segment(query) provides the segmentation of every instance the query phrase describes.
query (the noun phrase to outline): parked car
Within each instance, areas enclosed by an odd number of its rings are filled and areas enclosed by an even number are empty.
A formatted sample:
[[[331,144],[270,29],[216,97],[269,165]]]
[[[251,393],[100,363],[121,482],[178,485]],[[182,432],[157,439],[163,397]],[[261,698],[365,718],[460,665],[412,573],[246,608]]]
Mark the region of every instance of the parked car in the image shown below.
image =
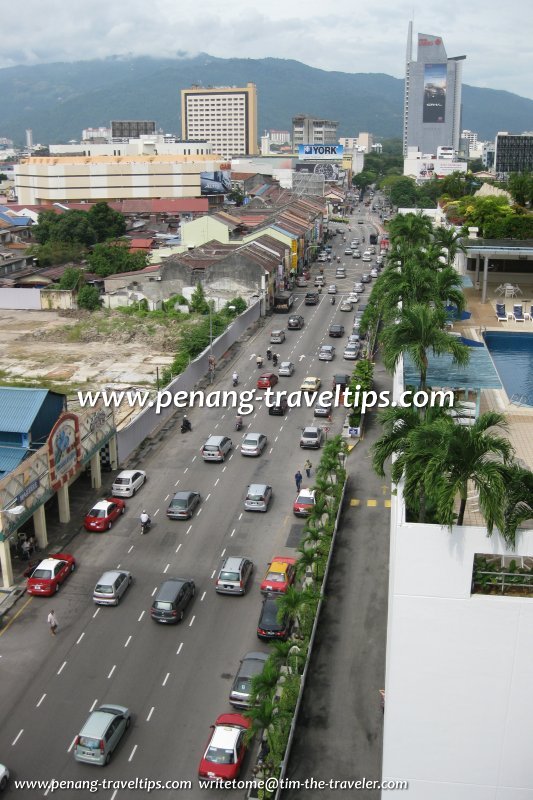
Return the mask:
[[[286,397],[282,395],[275,397],[272,403],[268,408],[269,415],[283,416],[286,412],[288,408],[288,402]]]
[[[111,490],[113,497],[131,497],[135,495],[138,490],[146,482],[146,472],[141,470],[122,470],[116,477],[112,485],[112,490]]]
[[[314,407],[314,417],[329,417],[332,411],[333,402],[325,399],[319,399]]]
[[[106,703],[91,712],[88,718],[74,742],[73,752],[75,760],[79,762],[103,766],[108,764],[114,751],[118,745],[122,737],[131,724],[131,712],[127,707],[110,703]]]
[[[189,490],[184,490],[175,493],[167,509],[167,517],[174,519],[190,519],[201,500],[200,493]]]
[[[269,657],[269,653],[257,652],[248,652],[241,661],[231,688],[229,697],[229,701],[232,706],[239,708],[249,708],[251,704],[252,681],[255,676],[262,673],[265,663]]]
[[[359,344],[355,343],[348,343],[344,349],[343,358],[346,360],[356,360],[358,356],[359,352]]]
[[[199,766],[198,773],[199,778],[206,780],[235,780],[239,775],[248,746],[249,741],[246,734],[251,725],[251,721],[247,718],[238,714],[223,714],[218,717],[212,727],[208,742]]]
[[[260,585],[260,590],[262,594],[282,594],[286,592],[290,585],[294,582],[296,573],[296,558],[284,556],[275,556],[269,565],[264,578]]]
[[[287,325],[288,329],[299,329],[303,328],[304,324],[304,320],[303,316],[299,315],[291,315],[288,320]]]
[[[305,392],[312,392],[317,391],[320,387],[321,383],[321,379],[316,377],[306,377],[302,384],[301,383],[300,391]]]
[[[120,499],[111,497],[97,502],[87,514],[84,519],[84,526],[87,531],[92,532],[99,532],[111,529],[112,525],[120,515],[124,514],[126,509],[126,505],[124,501]]]
[[[283,343],[286,339],[284,330],[276,329],[278,330],[272,330],[270,334],[270,343],[275,344],[273,343],[279,344]]]
[[[322,361],[332,361],[335,356],[335,347],[331,345],[322,345],[319,350],[318,359]]]
[[[173,577],[165,580],[157,592],[152,603],[151,610],[151,616],[154,621],[165,624],[174,624],[184,619],[185,611],[195,595],[195,584],[192,579],[186,578]]]
[[[240,447],[241,454],[247,456],[259,456],[263,451],[267,443],[267,436],[261,433],[246,433]]]
[[[293,363],[289,361],[281,362],[278,372],[279,372],[279,376],[290,377],[294,372],[295,367]]]
[[[363,273],[361,276],[361,282],[364,284],[370,283],[371,281],[370,275],[367,273]]]
[[[332,324],[329,328],[329,336],[335,338],[343,338],[345,331],[343,324]]]
[[[318,449],[321,447],[323,439],[323,433],[322,428],[314,426],[308,426],[303,429],[300,439],[300,448],[309,448]]]
[[[201,454],[204,461],[213,461],[224,462],[227,454],[230,452],[233,446],[232,441],[228,436],[221,436],[213,435],[215,436],[210,436],[201,449]]]
[[[215,583],[215,589],[217,593],[224,594],[231,594],[244,595],[248,584],[252,576],[254,568],[253,562],[248,558],[236,556],[231,556],[226,558],[220,570]]]
[[[112,570],[103,573],[97,582],[93,592],[93,602],[98,605],[118,605],[121,598],[131,584],[133,580],[131,572],[124,570]]]
[[[246,511],[250,511],[267,512],[273,496],[272,487],[266,484],[255,483],[249,485],[244,503],[244,507]]]
[[[350,376],[345,373],[339,373],[333,376],[332,387],[334,392],[338,385],[342,392],[346,389],[348,385],[350,380]]]
[[[294,515],[304,517],[309,516],[316,503],[316,499],[315,490],[303,488],[298,494],[293,504],[293,511]]]
[[[257,382],[257,388],[271,388],[278,383],[278,378],[277,374],[270,372],[261,374]]]
[[[267,595],[264,599],[257,627],[257,634],[258,638],[268,641],[277,639],[284,641],[289,637],[291,626],[290,616],[286,615],[280,621],[278,618],[278,608],[277,597],[272,595]]]
[[[76,560],[71,554],[65,553],[57,553],[50,555],[44,559],[36,566],[29,569],[25,574],[27,578],[26,589],[29,595],[38,596],[51,596],[56,593],[69,576],[75,570],[76,564]]]

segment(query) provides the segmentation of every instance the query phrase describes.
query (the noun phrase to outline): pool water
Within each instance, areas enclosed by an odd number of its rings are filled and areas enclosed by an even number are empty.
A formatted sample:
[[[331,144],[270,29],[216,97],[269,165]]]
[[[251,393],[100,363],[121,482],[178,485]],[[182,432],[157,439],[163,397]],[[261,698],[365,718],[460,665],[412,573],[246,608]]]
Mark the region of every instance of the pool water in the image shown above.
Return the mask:
[[[484,336],[485,342],[509,399],[526,405],[533,406],[533,333],[495,332],[486,332]]]

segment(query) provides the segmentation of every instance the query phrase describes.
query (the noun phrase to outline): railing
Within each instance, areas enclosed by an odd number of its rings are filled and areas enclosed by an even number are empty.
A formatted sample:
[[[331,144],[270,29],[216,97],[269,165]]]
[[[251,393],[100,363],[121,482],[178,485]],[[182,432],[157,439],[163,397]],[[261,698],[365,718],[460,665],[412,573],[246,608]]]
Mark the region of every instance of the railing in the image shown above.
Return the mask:
[[[533,595],[533,573],[507,572],[475,570],[472,582],[472,594],[489,594],[514,595],[518,594],[528,596]]]

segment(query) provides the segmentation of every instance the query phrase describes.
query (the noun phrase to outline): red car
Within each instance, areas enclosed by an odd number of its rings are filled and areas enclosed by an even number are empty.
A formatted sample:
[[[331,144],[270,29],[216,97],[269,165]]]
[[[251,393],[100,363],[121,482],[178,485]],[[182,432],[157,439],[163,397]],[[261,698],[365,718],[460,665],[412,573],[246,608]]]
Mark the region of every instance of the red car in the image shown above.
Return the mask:
[[[293,513],[297,516],[309,516],[315,506],[316,502],[315,490],[302,488],[298,494],[293,504]]]
[[[27,592],[32,595],[49,596],[54,594],[58,591],[60,586],[75,569],[76,563],[75,559],[72,555],[65,553],[59,553],[50,555],[29,572],[27,583]]]
[[[274,373],[265,373],[260,376],[257,382],[257,388],[263,389],[266,388],[270,388],[274,386],[278,383],[278,376]]]
[[[269,566],[267,572],[260,586],[261,593],[266,594],[270,593],[281,594],[286,592],[290,585],[294,582],[295,576],[295,570],[296,558],[281,556],[275,556]]]
[[[238,777],[247,749],[247,744],[245,740],[246,731],[251,725],[251,721],[239,714],[222,714],[216,720],[215,725],[211,727],[211,734],[205,751],[199,766],[198,774],[200,778],[215,780],[232,780]]]
[[[126,505],[123,500],[116,498],[107,498],[97,502],[84,518],[84,526],[87,531],[102,531],[110,529],[113,523],[119,516],[125,513]]]

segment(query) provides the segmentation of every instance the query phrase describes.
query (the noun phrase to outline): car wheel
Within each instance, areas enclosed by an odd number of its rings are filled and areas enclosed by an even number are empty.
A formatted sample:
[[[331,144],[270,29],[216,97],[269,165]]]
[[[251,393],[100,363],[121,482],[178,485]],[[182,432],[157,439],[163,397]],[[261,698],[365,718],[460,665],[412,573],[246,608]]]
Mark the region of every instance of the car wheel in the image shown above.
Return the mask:
[[[184,616],[184,612],[182,609],[179,616],[179,621],[181,622],[183,620]]]
[[[112,522],[109,522],[107,528],[109,531],[112,527]]]
[[[131,723],[131,717],[128,717],[126,721],[126,729],[128,729],[130,727]]]
[[[124,505],[121,510],[121,514],[124,514],[125,512],[126,507]]]
[[[128,579],[128,586],[131,585],[133,579],[134,578],[130,575]]]
[[[60,584],[56,583],[54,592],[57,593],[59,590],[59,585]]]
[[[130,496],[134,497],[136,495],[137,489],[134,487],[132,491],[132,495]]]
[[[75,563],[72,563],[70,569],[70,571],[71,573],[75,571],[76,566]]]
[[[4,775],[2,779],[0,781],[0,791],[3,791],[7,785],[8,779],[6,778],[8,777]]]
[[[111,753],[108,753],[105,759],[105,765],[108,765],[110,763],[111,759]]]
[[[193,587],[191,593],[191,597],[194,597],[195,595],[195,587]]]

